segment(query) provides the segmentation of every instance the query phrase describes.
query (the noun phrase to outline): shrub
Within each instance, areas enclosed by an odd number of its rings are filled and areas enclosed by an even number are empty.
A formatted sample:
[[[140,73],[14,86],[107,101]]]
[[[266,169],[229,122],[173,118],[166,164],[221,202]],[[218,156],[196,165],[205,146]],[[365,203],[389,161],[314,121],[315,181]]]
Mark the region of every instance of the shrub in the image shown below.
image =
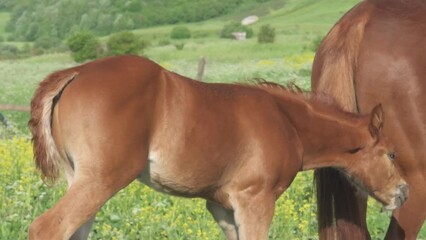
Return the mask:
[[[183,50],[183,49],[185,45],[185,43],[175,43],[174,45],[177,50]]]
[[[6,39],[7,42],[12,42],[18,39],[13,35],[11,34],[12,35],[8,35]]]
[[[158,46],[166,46],[171,44],[169,43],[171,43],[169,39],[163,39],[158,41]]]
[[[107,45],[108,51],[108,55],[112,55],[133,54],[137,54],[143,51],[143,49],[147,47],[149,42],[145,41],[141,41],[134,33],[127,31],[123,31],[125,32],[120,32],[112,35],[108,40]]]
[[[101,55],[102,49],[100,43],[94,34],[87,32],[77,32],[72,36],[68,39],[67,44],[69,48],[72,52],[73,59],[77,62],[82,62],[88,60],[95,59]]]
[[[269,25],[264,25],[260,27],[260,30],[258,36],[258,42],[261,43],[273,43],[275,40],[275,28],[273,28]]]
[[[10,59],[17,58],[19,54],[19,50],[15,45],[7,44],[0,44],[0,58],[3,59]]]
[[[48,50],[52,49],[56,47],[60,44],[60,40],[56,38],[45,36],[37,39],[36,40],[34,43],[34,48],[39,48],[44,50]]]
[[[234,38],[233,33],[236,32],[246,32],[246,38],[251,38],[253,35],[253,30],[250,28],[246,26],[242,25],[238,22],[233,22],[224,26],[221,31],[220,36],[222,38],[228,38],[232,39]]]
[[[183,26],[177,26],[173,28],[170,35],[171,39],[187,39],[191,38],[191,33],[189,29],[187,27]]]

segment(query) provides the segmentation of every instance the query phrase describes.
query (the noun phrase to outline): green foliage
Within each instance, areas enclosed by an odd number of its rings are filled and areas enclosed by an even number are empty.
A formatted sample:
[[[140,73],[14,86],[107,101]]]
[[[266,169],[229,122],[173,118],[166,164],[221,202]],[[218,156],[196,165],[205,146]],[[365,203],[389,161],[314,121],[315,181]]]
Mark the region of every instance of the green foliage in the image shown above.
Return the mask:
[[[191,34],[190,29],[185,26],[177,26],[172,29],[170,36],[171,39],[186,39],[191,38]]]
[[[20,1],[3,0],[0,0],[0,11],[8,11],[12,10],[15,5],[16,4],[18,4],[16,3]]]
[[[269,25],[264,25],[260,27],[260,30],[258,36],[258,42],[261,43],[273,43],[275,40],[275,28],[273,28]]]
[[[169,39],[162,39],[158,41],[158,46],[166,46],[170,44],[171,43]]]
[[[134,33],[127,31],[123,31],[125,32],[120,32],[112,35],[108,40],[107,45],[108,51],[108,55],[136,54],[134,55],[136,55],[142,52],[144,48],[148,47],[147,46],[147,42],[144,42],[140,40],[138,36],[137,37]]]
[[[175,24],[179,22],[196,22],[220,16],[231,12],[243,4],[253,2],[253,0],[234,0],[220,1],[202,0],[198,1],[186,0],[163,1],[153,0],[128,0],[124,1],[114,0],[95,0],[91,1],[83,0],[45,0],[18,0],[14,1],[8,0],[0,0],[0,9],[6,9],[11,10],[11,17],[6,28],[17,40],[33,41],[43,36],[50,36],[61,39],[67,39],[72,33],[84,30],[88,30],[98,35],[105,35],[121,31],[157,25],[171,24]]]
[[[48,50],[52,49],[56,47],[60,44],[60,40],[56,38],[44,36],[39,38],[34,42],[34,48],[40,48],[38,49]]]
[[[238,22],[231,22],[233,23],[226,24],[222,29],[220,33],[220,37],[223,38],[228,38],[232,39],[234,38],[233,33],[236,32],[246,32],[246,38],[251,38],[253,35],[253,31],[250,27],[242,25]]]
[[[1,45],[0,43],[0,59],[10,59],[17,58],[19,53],[19,50],[15,45],[2,43]]]
[[[100,43],[94,34],[87,32],[79,32],[76,33],[68,39],[67,44],[71,51],[73,59],[77,62],[85,62],[83,61],[94,59],[100,56],[101,52],[101,47]]]
[[[183,50],[183,49],[185,45],[185,43],[181,42],[183,43],[175,43],[174,45],[177,50]]]

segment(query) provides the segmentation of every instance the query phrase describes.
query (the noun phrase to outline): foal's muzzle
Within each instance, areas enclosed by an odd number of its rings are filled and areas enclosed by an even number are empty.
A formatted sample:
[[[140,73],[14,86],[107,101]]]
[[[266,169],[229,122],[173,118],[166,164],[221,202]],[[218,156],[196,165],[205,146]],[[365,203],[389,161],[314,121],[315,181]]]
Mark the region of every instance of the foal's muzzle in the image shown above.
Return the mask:
[[[385,207],[385,208],[389,210],[393,210],[402,206],[408,198],[409,191],[408,187],[409,186],[405,183],[398,185],[392,200],[390,204]]]

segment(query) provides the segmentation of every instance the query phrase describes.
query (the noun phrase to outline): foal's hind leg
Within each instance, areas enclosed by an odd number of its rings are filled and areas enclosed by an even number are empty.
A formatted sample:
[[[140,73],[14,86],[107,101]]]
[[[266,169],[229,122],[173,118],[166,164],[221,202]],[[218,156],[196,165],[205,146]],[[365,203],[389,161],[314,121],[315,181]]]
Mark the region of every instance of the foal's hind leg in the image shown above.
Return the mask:
[[[218,224],[221,228],[228,240],[238,240],[238,231],[235,223],[233,211],[228,209],[226,209],[212,202],[208,201],[207,200],[206,206],[208,210],[212,215],[214,219]]]
[[[81,161],[77,163],[75,178],[69,189],[60,201],[45,213],[39,217],[31,224],[29,236],[30,240],[68,239],[84,224],[94,217],[96,213],[103,204],[118,191],[128,185],[142,170],[146,161],[138,153],[138,157],[125,158],[130,155],[125,154],[121,155],[127,161],[123,162],[112,158],[104,153],[102,160],[97,159]]]
[[[71,237],[70,240],[85,240],[87,239],[95,219],[95,217],[93,217],[79,228]],[[65,175],[67,180],[68,188],[72,186],[71,185],[74,179],[74,170],[69,167],[64,169]]]

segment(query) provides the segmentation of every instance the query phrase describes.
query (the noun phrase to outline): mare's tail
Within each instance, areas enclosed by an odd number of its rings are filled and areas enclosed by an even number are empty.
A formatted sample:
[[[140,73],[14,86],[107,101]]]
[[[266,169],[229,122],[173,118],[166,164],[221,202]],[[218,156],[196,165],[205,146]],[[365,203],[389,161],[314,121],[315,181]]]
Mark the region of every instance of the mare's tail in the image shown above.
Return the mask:
[[[53,110],[58,99],[63,90],[74,78],[77,74],[74,72],[68,72],[60,71],[49,75],[46,79],[41,82],[36,91],[31,102],[31,118],[29,122],[29,126],[32,136],[33,147],[35,164],[37,169],[41,170],[43,180],[47,180],[53,182],[59,177],[59,166],[61,162],[61,158],[52,136],[52,129],[51,127]]]
[[[312,79],[312,88],[315,92],[319,92],[327,94],[334,98],[347,111],[358,112],[354,83],[354,74],[357,64],[357,59],[361,40],[364,34],[365,25],[368,20],[369,11],[362,3],[345,15],[333,28],[328,34],[321,44],[317,52],[313,66]],[[315,171],[315,176],[317,196],[318,216],[318,227],[320,239],[364,239],[368,234],[365,221],[365,213],[361,204],[365,204],[365,201],[360,201],[356,195],[356,190],[348,180],[341,173],[334,169],[330,168],[320,169]]]

